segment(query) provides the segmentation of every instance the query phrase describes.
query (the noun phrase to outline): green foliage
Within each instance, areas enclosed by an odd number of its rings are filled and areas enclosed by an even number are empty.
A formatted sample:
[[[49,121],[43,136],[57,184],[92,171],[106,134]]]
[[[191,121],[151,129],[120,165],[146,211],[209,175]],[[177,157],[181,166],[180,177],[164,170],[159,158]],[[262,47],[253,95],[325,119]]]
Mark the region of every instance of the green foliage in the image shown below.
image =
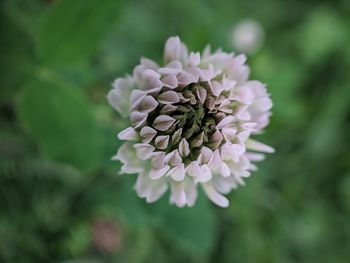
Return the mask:
[[[52,159],[61,162],[66,162],[84,170],[95,168],[100,160],[100,151],[101,138],[88,103],[84,95],[78,88],[58,79],[54,79],[51,81],[31,81],[24,85],[20,95],[18,106],[18,114],[22,124],[40,144],[44,152]]]
[[[274,1],[262,6],[260,1],[186,1],[50,0],[7,0],[0,3],[0,262],[133,262],[267,262],[322,262],[343,263],[349,256],[348,245],[350,241],[350,179],[350,96],[350,65],[350,15],[347,1],[302,2]],[[213,49],[223,47],[227,52],[232,50],[231,31],[236,22],[246,18],[253,18],[260,22],[265,30],[265,42],[261,50],[247,58],[254,78],[266,83],[274,103],[271,125],[259,139],[276,148],[276,152],[258,165],[259,170],[247,179],[247,185],[238,189],[228,196],[232,204],[226,209],[215,208],[200,191],[198,203],[192,208],[179,209],[169,204],[169,195],[154,204],[148,204],[137,196],[133,188],[136,178],[132,175],[118,175],[119,163],[111,162],[110,158],[121,144],[114,136],[127,125],[106,102],[105,96],[114,78],[130,73],[141,56],[153,58],[160,63],[165,38],[178,34],[188,45],[191,50],[201,50],[209,42]],[[93,234],[94,222],[101,219],[107,221],[118,232],[108,237],[109,229],[97,239]],[[121,240],[110,250],[104,247],[103,240],[116,241]]]
[[[38,37],[39,49],[42,59],[46,62],[56,64],[62,64],[79,61],[87,58],[96,50],[97,46],[104,35],[108,32],[117,16],[118,10],[120,5],[120,1],[108,0],[101,1],[97,0],[65,0],[56,2],[44,16],[39,31]]]

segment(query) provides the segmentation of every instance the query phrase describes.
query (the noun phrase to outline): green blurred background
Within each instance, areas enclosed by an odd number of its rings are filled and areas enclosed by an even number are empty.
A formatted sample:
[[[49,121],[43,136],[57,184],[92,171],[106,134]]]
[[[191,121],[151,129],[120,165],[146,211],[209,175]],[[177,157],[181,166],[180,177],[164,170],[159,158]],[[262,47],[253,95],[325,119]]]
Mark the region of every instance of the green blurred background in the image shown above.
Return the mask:
[[[338,263],[349,262],[350,254],[350,2],[346,0],[322,1],[231,1],[227,0],[207,1],[191,0],[163,1],[159,0],[135,1],[95,0],[0,0],[0,160],[0,262],[196,262],[323,262]],[[168,196],[152,206],[137,197],[132,188],[135,177],[130,175],[118,176],[119,163],[109,161],[121,143],[116,140],[116,133],[128,125],[107,103],[105,97],[115,78],[131,72],[141,56],[150,57],[160,62],[165,40],[172,35],[179,35],[191,50],[202,50],[207,43],[211,43],[213,48],[223,47],[224,51],[232,51],[232,28],[243,19],[256,19],[265,30],[265,43],[259,51],[247,57],[254,78],[267,83],[274,103],[272,121],[264,134],[255,137],[277,149],[247,181],[247,185],[228,195],[232,205],[226,209],[217,208],[201,195],[195,208],[178,209],[168,204]]]

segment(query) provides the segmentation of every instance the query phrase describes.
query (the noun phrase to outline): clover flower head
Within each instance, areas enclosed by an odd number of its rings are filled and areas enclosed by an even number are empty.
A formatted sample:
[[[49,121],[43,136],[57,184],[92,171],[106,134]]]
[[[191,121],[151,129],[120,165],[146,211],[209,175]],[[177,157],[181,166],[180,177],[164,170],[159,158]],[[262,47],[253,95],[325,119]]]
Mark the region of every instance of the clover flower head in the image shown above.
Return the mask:
[[[202,53],[188,51],[186,46],[180,41],[179,37],[170,37],[166,42],[164,52],[164,65],[159,65],[150,59],[142,58],[140,64],[135,67],[132,75],[116,79],[107,97],[110,104],[123,116],[129,118],[130,126],[118,134],[118,138],[125,141],[113,158],[122,162],[121,173],[130,174],[138,174],[135,186],[136,193],[148,202],[155,202],[170,188],[170,202],[180,207],[194,205],[197,197],[197,188],[201,186],[210,200],[221,207],[227,207],[230,203],[224,195],[240,185],[244,185],[244,179],[257,168],[252,162],[264,159],[263,152],[272,153],[272,148],[250,138],[252,134],[260,133],[268,124],[272,103],[263,83],[253,80],[248,80],[249,72],[245,56],[222,52],[220,49],[212,54],[208,45]]]

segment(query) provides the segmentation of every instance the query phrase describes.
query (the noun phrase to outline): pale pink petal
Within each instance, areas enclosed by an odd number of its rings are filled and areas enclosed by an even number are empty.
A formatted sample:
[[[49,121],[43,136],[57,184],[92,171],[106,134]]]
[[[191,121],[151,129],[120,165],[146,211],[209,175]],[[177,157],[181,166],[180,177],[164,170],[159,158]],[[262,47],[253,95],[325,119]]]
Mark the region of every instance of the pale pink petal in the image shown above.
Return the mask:
[[[162,177],[167,173],[170,168],[170,166],[166,165],[158,169],[152,169],[149,174],[149,177],[153,180],[154,180],[158,179]]]
[[[192,161],[186,168],[186,172],[187,172],[189,176],[194,177],[198,176],[198,175],[200,172],[200,167],[198,163],[198,161]]]
[[[171,140],[172,140],[172,143],[175,143],[179,141],[182,134],[182,128],[179,129],[173,133]]]
[[[184,183],[182,182],[171,182],[171,202],[176,204],[178,207],[182,207],[186,205],[187,200],[186,199],[186,194],[184,188]]]
[[[143,72],[143,89],[147,91],[153,90],[160,89],[163,85],[160,79],[160,74],[153,70],[149,69],[148,69]]]
[[[210,138],[210,142],[213,146],[215,149],[214,145],[218,147],[221,143],[223,139],[223,136],[219,130],[216,130]]]
[[[202,72],[201,71],[197,66],[192,65],[187,67],[186,66],[185,72],[186,72],[193,76],[194,80],[194,82],[198,82],[200,77],[201,77]]]
[[[132,112],[130,117],[132,125],[135,129],[139,128],[140,127],[145,124],[145,123],[147,119],[148,115],[147,113],[142,113],[137,111],[133,111],[135,112]]]
[[[224,162],[223,161],[220,168],[220,172],[223,177],[229,177],[231,173],[230,169],[226,163]]]
[[[135,144],[134,147],[136,150],[137,157],[142,160],[146,160],[151,158],[152,156],[152,154],[155,149],[152,145],[143,143],[138,143],[140,144]]]
[[[204,132],[201,132],[201,133],[192,139],[191,138],[190,144],[191,148],[194,148],[202,146],[204,138]]]
[[[171,166],[177,166],[182,163],[182,159],[177,149],[169,153],[165,156],[165,162]]]
[[[151,142],[154,137],[157,133],[157,131],[152,128],[148,126],[146,126],[142,128],[140,132],[140,135],[142,139],[143,143],[147,143]]]
[[[246,156],[250,161],[261,161],[265,159],[265,155],[264,154],[256,153],[248,152],[247,151]]]
[[[172,89],[176,88],[178,85],[178,81],[176,76],[174,75],[167,75],[169,76],[164,76],[161,80],[164,86],[169,88]]]
[[[272,102],[270,98],[266,97],[265,98],[261,98],[254,101],[253,106],[254,104],[254,109],[256,109],[263,112],[266,111],[270,110],[272,107]]]
[[[165,115],[160,115],[154,120],[153,125],[157,130],[164,131],[168,130],[171,127],[175,121],[175,119],[169,116]]]
[[[177,109],[177,106],[176,106],[169,104],[167,104],[161,108],[160,113],[160,114],[167,115],[173,112]]]
[[[138,135],[136,131],[131,127],[129,127],[123,130],[124,131],[119,132],[117,136],[119,138],[117,139],[124,140],[136,140],[138,139]]]
[[[220,95],[223,90],[223,87],[221,83],[215,80],[209,82],[210,84],[210,89],[213,95],[217,97]]]
[[[237,139],[238,139],[240,143],[245,143],[245,142],[249,137],[251,133],[251,131],[249,130],[245,130],[237,134]]]
[[[184,164],[182,163],[177,166],[176,166],[170,170],[167,174],[167,176],[170,176],[173,180],[178,182],[184,180],[185,176],[185,171]]]
[[[178,93],[179,99],[180,97],[180,102],[183,103],[189,102],[191,100],[189,98],[185,98],[181,93]]]
[[[225,140],[230,142],[234,140],[236,137],[237,130],[235,128],[231,127],[226,127],[222,129],[222,135],[224,136]]]
[[[203,146],[200,153],[198,157],[198,161],[200,165],[201,164],[208,163],[211,157],[213,152],[212,151],[212,150],[207,147]]]
[[[163,150],[167,148],[168,146],[170,136],[169,135],[166,135],[162,136],[158,136],[155,140],[155,146],[160,149]]]
[[[165,63],[167,63],[174,60],[178,60],[182,62],[187,62],[186,59],[187,61],[188,52],[186,46],[181,43],[180,38],[176,36],[177,37],[170,37],[167,41],[165,45],[164,54]]]
[[[185,71],[184,71],[180,73],[177,77],[178,82],[180,86],[186,86],[192,83],[196,82],[196,78],[191,74]]]
[[[189,155],[190,151],[189,145],[186,139],[184,138],[183,138],[180,143],[179,146],[179,154],[183,157],[185,157]]]
[[[208,96],[206,102],[205,101],[205,106],[211,111],[215,109],[216,100],[215,99],[213,96]]]
[[[148,175],[144,173],[141,173],[137,178],[136,184],[135,185],[135,189],[137,193],[141,198],[146,198],[147,203],[151,203],[156,201],[165,193],[168,188],[166,181],[158,179],[159,180],[154,180],[150,179]]]
[[[248,139],[246,142],[246,145],[247,149],[255,151],[257,151],[269,153],[273,153],[276,151],[273,148],[265,144],[259,142],[252,139]]]
[[[146,58],[141,58],[140,63],[141,61],[141,65],[145,67],[145,69],[151,69],[155,70],[159,68],[159,65],[157,63],[150,59]]]
[[[153,169],[158,169],[162,168],[165,164],[164,165],[165,161],[165,152],[155,152],[154,151],[153,156],[151,160],[151,165]]]
[[[179,74],[182,70],[182,64],[178,61],[172,61],[164,67],[158,69],[158,73],[162,74],[163,75],[175,75]]]
[[[219,170],[221,166],[222,162],[222,161],[219,149],[216,149],[213,153],[210,159],[208,164],[210,168],[214,170],[215,172],[215,170]]]
[[[179,102],[180,100],[179,96],[178,95],[175,91],[167,91],[163,93],[161,93],[158,97],[158,101],[163,104],[174,104]]]
[[[218,108],[218,110],[224,112],[228,114],[232,114],[233,112],[232,102],[228,99],[224,99],[220,104]]]
[[[127,117],[129,114],[129,100],[131,93],[134,88],[135,84],[135,80],[132,77],[128,76],[128,77],[116,79],[113,84],[113,89],[110,90],[107,96],[107,99],[111,106],[119,112],[123,117]]]
[[[139,112],[148,113],[152,112],[158,105],[158,102],[151,96],[147,96],[143,98],[138,106],[138,110]]]
[[[243,86],[243,87],[233,90],[232,91],[229,97],[231,100],[235,100],[247,105],[251,104],[254,100],[255,96],[253,92],[250,89]]]
[[[196,185],[193,180],[187,180],[185,181],[184,182],[184,189],[186,196],[186,202],[189,207],[192,207],[195,203],[198,194]]]
[[[245,106],[242,106],[236,113],[236,115],[237,119],[245,121],[247,121],[251,120],[251,115],[249,111],[246,109],[249,109]]]
[[[135,149],[128,143],[124,143],[118,150],[117,154],[111,158],[113,159],[111,160],[120,160],[123,164],[120,173],[125,173],[130,174],[139,173],[143,171],[142,162],[137,158]]]
[[[209,63],[208,68],[203,69],[203,68],[201,69],[200,80],[200,81],[204,81],[208,82],[216,77],[219,73],[218,71],[215,71],[214,67],[211,63],[210,65]]]
[[[197,66],[198,65],[199,65],[201,59],[200,57],[200,53],[198,52],[191,52],[189,56],[189,64]]]
[[[224,118],[218,123],[216,127],[217,129],[221,129],[225,127],[232,126],[237,121],[235,117],[230,115]]]
[[[132,91],[130,98],[130,106],[131,104],[130,110],[133,111],[135,110],[146,95],[147,94],[143,91],[136,89]],[[122,100],[122,95],[121,98]],[[125,99],[124,97],[123,99]]]
[[[206,184],[202,184],[204,190],[209,199],[217,205],[221,207],[226,207],[229,205],[229,201],[222,195],[213,187],[212,183],[204,183]]]
[[[237,163],[238,162],[241,155],[245,152],[245,148],[241,145],[237,144],[225,143],[221,148],[221,155],[223,160],[231,160]]]
[[[208,165],[205,164],[205,165],[200,166],[200,173],[195,178],[195,182],[198,183],[204,183],[209,182],[212,178],[212,173]]]
[[[196,92],[197,94],[197,96],[202,104],[204,104],[205,101],[207,96],[207,92],[206,89],[202,88],[204,87],[199,87]]]

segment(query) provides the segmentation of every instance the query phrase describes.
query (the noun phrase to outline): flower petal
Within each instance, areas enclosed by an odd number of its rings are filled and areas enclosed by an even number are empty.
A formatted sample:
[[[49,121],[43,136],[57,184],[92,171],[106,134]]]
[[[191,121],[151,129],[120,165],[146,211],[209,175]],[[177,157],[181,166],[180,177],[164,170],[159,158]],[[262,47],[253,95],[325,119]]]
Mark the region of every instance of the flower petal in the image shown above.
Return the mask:
[[[153,125],[157,130],[164,131],[168,130],[172,125],[175,121],[175,119],[169,116],[165,115],[160,115],[154,120]]]
[[[172,137],[171,139],[173,144],[175,144],[179,142],[182,134],[182,128],[179,129],[173,133]]]
[[[223,160],[231,160],[237,163],[238,162],[241,155],[245,152],[245,148],[241,145],[237,144],[225,143],[221,148],[221,155]]]
[[[166,165],[161,168],[157,169],[152,169],[149,174],[149,177],[153,180],[154,180],[158,179],[162,177],[167,173],[170,168],[170,166]]]
[[[186,194],[184,188],[184,183],[182,182],[171,182],[171,202],[176,204],[178,207],[182,207],[185,206],[187,200],[186,199]]]
[[[141,173],[137,178],[137,180],[135,185],[135,189],[137,193],[141,198],[146,198],[147,203],[151,203],[156,201],[165,193],[168,188],[166,181],[162,180],[154,180],[150,179],[148,175],[144,173]]]
[[[196,92],[197,94],[197,96],[202,104],[204,104],[205,101],[207,96],[207,92],[206,89],[202,88],[204,87],[199,87]]]
[[[202,146],[204,138],[204,132],[202,132],[196,136],[192,139],[191,138],[190,144],[191,148],[194,148]]]
[[[233,125],[236,121],[236,118],[234,116],[230,115],[225,117],[217,124],[216,128],[219,129],[221,129],[225,127]]]
[[[177,106],[172,105],[170,104],[166,104],[165,106],[161,108],[160,113],[160,114],[165,115],[169,114],[173,112],[177,109]]]
[[[158,169],[162,168],[165,164],[165,152],[155,152],[154,151],[153,156],[151,160],[151,165],[153,169]]]
[[[158,103],[152,96],[149,95],[143,98],[138,106],[138,111],[144,113],[149,113],[151,112],[157,107]]]
[[[158,136],[155,140],[155,146],[160,149],[163,150],[167,148],[168,146],[169,141],[170,137],[169,135],[165,135],[163,136]]]
[[[237,130],[235,128],[231,127],[226,127],[222,129],[222,134],[224,137],[226,141],[231,142],[236,138],[236,136]]]
[[[246,145],[247,149],[255,151],[257,151],[269,153],[273,153],[276,151],[273,148],[265,144],[259,142],[252,139],[248,139],[246,142]]]
[[[173,180],[178,182],[184,180],[185,176],[185,171],[184,164],[182,163],[177,166],[171,169],[167,174],[167,176],[170,176]]]
[[[160,79],[160,74],[153,70],[149,69],[148,69],[144,71],[142,77],[143,75],[143,81],[142,85],[143,89],[149,92],[150,90],[154,90],[162,88],[163,85]]]
[[[211,157],[213,152],[212,151],[212,150],[205,146],[204,145],[201,149],[201,151],[198,157],[198,160],[199,164],[203,164],[208,163]]]
[[[152,154],[155,149],[152,145],[144,143],[138,143],[140,144],[135,144],[134,147],[136,150],[137,157],[142,160],[146,160],[152,157]]]
[[[164,55],[165,63],[167,63],[174,60],[178,60],[182,62],[186,62],[188,54],[187,55],[188,52],[186,46],[181,43],[180,38],[176,36],[177,37],[170,37],[166,42],[164,50]]]
[[[111,106],[115,108],[123,117],[127,117],[129,112],[129,98],[135,84],[135,81],[131,76],[124,78],[119,78],[114,81],[113,86],[114,88],[110,90],[107,96],[107,99]]]
[[[130,110],[133,111],[135,110],[142,100],[146,95],[146,93],[145,92],[141,90],[136,89],[134,90],[133,90],[130,96],[130,106],[131,104]],[[124,97],[123,99],[125,99]]]
[[[179,154],[178,150],[175,150],[169,153],[165,156],[165,162],[170,165],[173,166],[178,166],[181,162],[182,164],[182,160],[180,155]]]
[[[180,73],[177,77],[178,82],[180,86],[184,86],[183,87],[195,82],[196,82],[196,78],[191,74],[185,71],[184,71]]]
[[[138,139],[138,135],[135,130],[131,127],[129,127],[125,129],[118,133],[117,137],[119,138],[117,139],[124,140],[136,140]]]
[[[169,88],[171,89],[175,89],[178,85],[178,81],[176,76],[174,75],[170,75],[163,77],[161,80],[164,86]]]
[[[227,207],[229,204],[229,202],[226,197],[225,197],[218,192],[217,191],[213,186],[212,183],[205,183],[207,184],[202,184],[204,190],[209,199],[217,205],[221,207]]]
[[[158,69],[158,73],[162,74],[163,75],[175,75],[179,74],[182,70],[182,64],[178,61],[174,60],[176,61],[172,61],[169,63],[164,67]]]
[[[142,139],[143,143],[147,143],[151,142],[154,137],[157,133],[157,131],[152,128],[148,126],[146,126],[142,128],[140,132],[140,135]]]
[[[163,93],[161,93],[158,97],[158,101],[163,104],[172,104],[177,103],[181,100],[180,99],[178,95],[175,91],[167,91]]]
[[[212,178],[212,172],[209,167],[209,166],[205,164],[205,165],[200,166],[200,172],[195,178],[195,182],[198,183],[204,183],[209,182]]]
[[[137,111],[133,111],[135,112],[132,112],[130,117],[132,125],[135,129],[139,128],[140,127],[145,124],[145,123],[147,119],[148,114],[146,113],[142,113]]]
[[[187,172],[189,176],[194,177],[198,176],[198,175],[200,172],[200,164],[199,166],[198,161],[192,161],[186,168],[186,172]]]
[[[183,157],[185,157],[189,155],[190,151],[189,145],[186,139],[184,137],[179,144],[179,154]]]
[[[113,156],[111,160],[119,160],[124,164],[122,165],[120,173],[125,173],[130,174],[139,173],[143,171],[144,170],[142,166],[142,161],[137,158],[135,149],[128,143],[124,143],[118,150],[117,155]]]

